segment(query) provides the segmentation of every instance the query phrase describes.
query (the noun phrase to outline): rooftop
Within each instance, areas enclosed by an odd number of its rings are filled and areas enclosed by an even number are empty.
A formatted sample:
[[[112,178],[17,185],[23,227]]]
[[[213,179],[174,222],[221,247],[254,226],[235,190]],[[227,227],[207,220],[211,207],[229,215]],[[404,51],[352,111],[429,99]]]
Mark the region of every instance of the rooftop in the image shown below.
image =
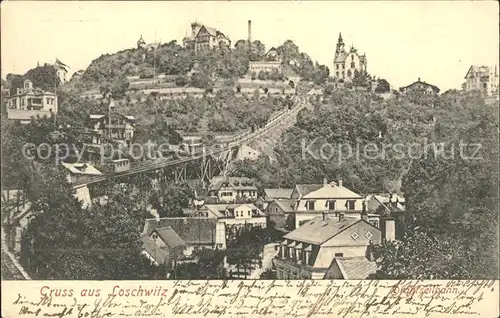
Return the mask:
[[[317,217],[284,236],[284,238],[316,245],[320,245],[355,224],[362,221],[360,219],[344,217],[341,221],[337,218],[329,218],[323,219],[323,217]]]
[[[277,188],[275,189],[264,189],[264,191],[266,198],[270,200],[277,199],[288,199],[290,198],[293,191],[293,189],[281,188]]]
[[[67,169],[73,174],[86,175],[102,175],[102,173],[94,167],[91,165],[84,163],[68,163],[62,162],[62,165]]]
[[[276,199],[272,202],[275,202],[280,208],[284,212],[293,212],[294,210],[294,205],[295,205],[297,201],[293,199]]]
[[[299,197],[302,197],[306,195],[323,187],[323,184],[297,184],[295,187],[299,195]]]
[[[163,228],[169,226],[173,229],[184,242],[188,244],[213,244],[215,243],[217,219],[203,218],[185,218],[182,217],[178,218],[160,218],[158,222],[156,219],[146,219],[143,234],[149,236],[155,228]]]
[[[336,262],[341,272],[344,279],[366,279],[372,274],[376,273],[377,267],[375,262],[371,261],[364,257],[355,257],[347,258],[341,257],[337,257],[333,259],[332,264]],[[331,278],[327,272],[325,279]]]
[[[156,232],[161,239],[169,246],[172,248],[179,246],[183,246],[186,245],[186,244],[178,234],[173,230],[171,226],[166,226],[168,227],[157,228],[152,231]]]
[[[244,177],[230,177],[224,178],[214,177],[211,181],[211,183],[209,191],[218,191],[222,188],[227,188],[237,190],[257,190],[253,179],[248,178]]]
[[[241,206],[245,206],[251,209],[253,213],[257,214],[253,216],[265,216],[265,213],[264,213],[258,208],[253,204],[249,203],[243,203],[239,204],[235,203],[237,204],[206,204],[204,207],[212,212],[219,218],[226,217],[226,211],[233,213],[235,209]]]
[[[47,117],[51,117],[52,113],[50,111],[38,110],[24,110],[12,109],[8,109],[7,111],[7,115],[8,119],[15,120],[30,120],[33,118],[41,117],[39,118]]]
[[[319,199],[342,198],[357,198],[362,199],[362,196],[340,185],[333,183],[322,185],[319,189],[312,191],[307,194],[303,195],[303,199]]]

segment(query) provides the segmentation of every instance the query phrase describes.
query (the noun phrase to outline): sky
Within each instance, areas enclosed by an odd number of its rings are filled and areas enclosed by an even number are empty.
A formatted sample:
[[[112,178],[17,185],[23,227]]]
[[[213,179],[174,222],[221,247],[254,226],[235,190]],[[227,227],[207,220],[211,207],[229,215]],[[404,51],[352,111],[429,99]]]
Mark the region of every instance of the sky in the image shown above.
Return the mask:
[[[234,45],[238,39],[247,39],[247,21],[252,19],[252,39],[262,41],[268,49],[290,39],[314,60],[326,65],[332,70],[336,43],[340,31],[348,48],[353,44],[360,53],[366,53],[369,73],[387,79],[393,87],[408,85],[419,78],[444,90],[452,88],[459,88],[470,65],[497,65],[499,58],[499,8],[496,1],[421,1],[401,2],[366,1],[356,2],[326,1],[279,1],[225,2],[221,1],[199,2],[195,1],[175,2],[83,2],[79,1],[63,2],[1,2],[1,67],[2,79],[9,73],[23,74],[28,70],[46,62],[53,63],[57,57],[71,67],[70,72],[86,68],[92,60],[103,54],[111,54],[124,49],[135,47],[141,34],[147,42],[178,40],[179,44],[189,30],[191,22],[197,21],[219,30],[229,36]]]

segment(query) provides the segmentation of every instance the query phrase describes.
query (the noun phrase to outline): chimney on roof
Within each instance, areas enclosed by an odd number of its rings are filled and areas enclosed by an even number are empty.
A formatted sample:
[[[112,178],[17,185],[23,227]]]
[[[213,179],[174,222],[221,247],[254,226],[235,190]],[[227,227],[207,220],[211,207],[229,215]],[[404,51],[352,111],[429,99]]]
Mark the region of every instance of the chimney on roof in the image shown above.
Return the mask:
[[[323,186],[329,185],[328,184],[328,180],[325,176],[323,179]]]
[[[328,214],[325,210],[322,214],[323,218],[323,220],[327,220],[328,216]]]
[[[338,181],[338,186],[341,187],[343,186],[343,181],[344,180],[340,179]]]
[[[419,83],[421,80],[420,76],[418,79]]]
[[[338,218],[339,222],[343,220],[344,218],[344,214],[340,213],[338,213]]]
[[[361,219],[367,222],[368,222],[368,215],[366,212],[361,214]]]

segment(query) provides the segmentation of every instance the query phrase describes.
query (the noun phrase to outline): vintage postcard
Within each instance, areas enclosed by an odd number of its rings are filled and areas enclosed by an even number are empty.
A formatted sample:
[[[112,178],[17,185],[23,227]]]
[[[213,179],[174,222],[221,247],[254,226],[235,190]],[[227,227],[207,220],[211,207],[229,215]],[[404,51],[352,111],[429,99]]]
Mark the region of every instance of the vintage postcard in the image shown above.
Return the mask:
[[[222,1],[196,2],[5,1],[1,5],[1,317],[307,317],[499,317],[499,7],[495,1],[358,1]]]

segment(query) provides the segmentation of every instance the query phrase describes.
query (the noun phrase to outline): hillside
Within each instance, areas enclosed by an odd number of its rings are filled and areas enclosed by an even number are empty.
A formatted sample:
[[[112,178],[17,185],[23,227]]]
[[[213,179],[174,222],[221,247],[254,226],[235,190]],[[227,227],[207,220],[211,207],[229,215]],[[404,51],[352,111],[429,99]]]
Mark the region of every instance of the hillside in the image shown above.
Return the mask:
[[[193,53],[194,51],[185,49],[174,41],[160,45],[155,54],[151,51],[145,52],[139,49],[126,49],[113,54],[104,54],[92,61],[81,77],[70,84],[79,90],[108,86],[115,92],[123,93],[127,86],[126,76],[138,76],[142,78],[153,77],[153,66],[156,65],[156,73],[173,76],[186,77],[188,85],[195,87],[206,88],[212,86],[215,80],[234,80],[247,74],[249,61],[262,60],[266,52],[264,44],[257,40],[252,43],[253,51],[249,54],[246,40],[241,40],[236,42],[235,48],[230,50],[223,50]],[[292,41],[288,40],[276,49],[285,66],[306,80],[313,80],[319,83],[326,81],[329,73],[328,68],[313,62],[307,54],[300,51]]]

